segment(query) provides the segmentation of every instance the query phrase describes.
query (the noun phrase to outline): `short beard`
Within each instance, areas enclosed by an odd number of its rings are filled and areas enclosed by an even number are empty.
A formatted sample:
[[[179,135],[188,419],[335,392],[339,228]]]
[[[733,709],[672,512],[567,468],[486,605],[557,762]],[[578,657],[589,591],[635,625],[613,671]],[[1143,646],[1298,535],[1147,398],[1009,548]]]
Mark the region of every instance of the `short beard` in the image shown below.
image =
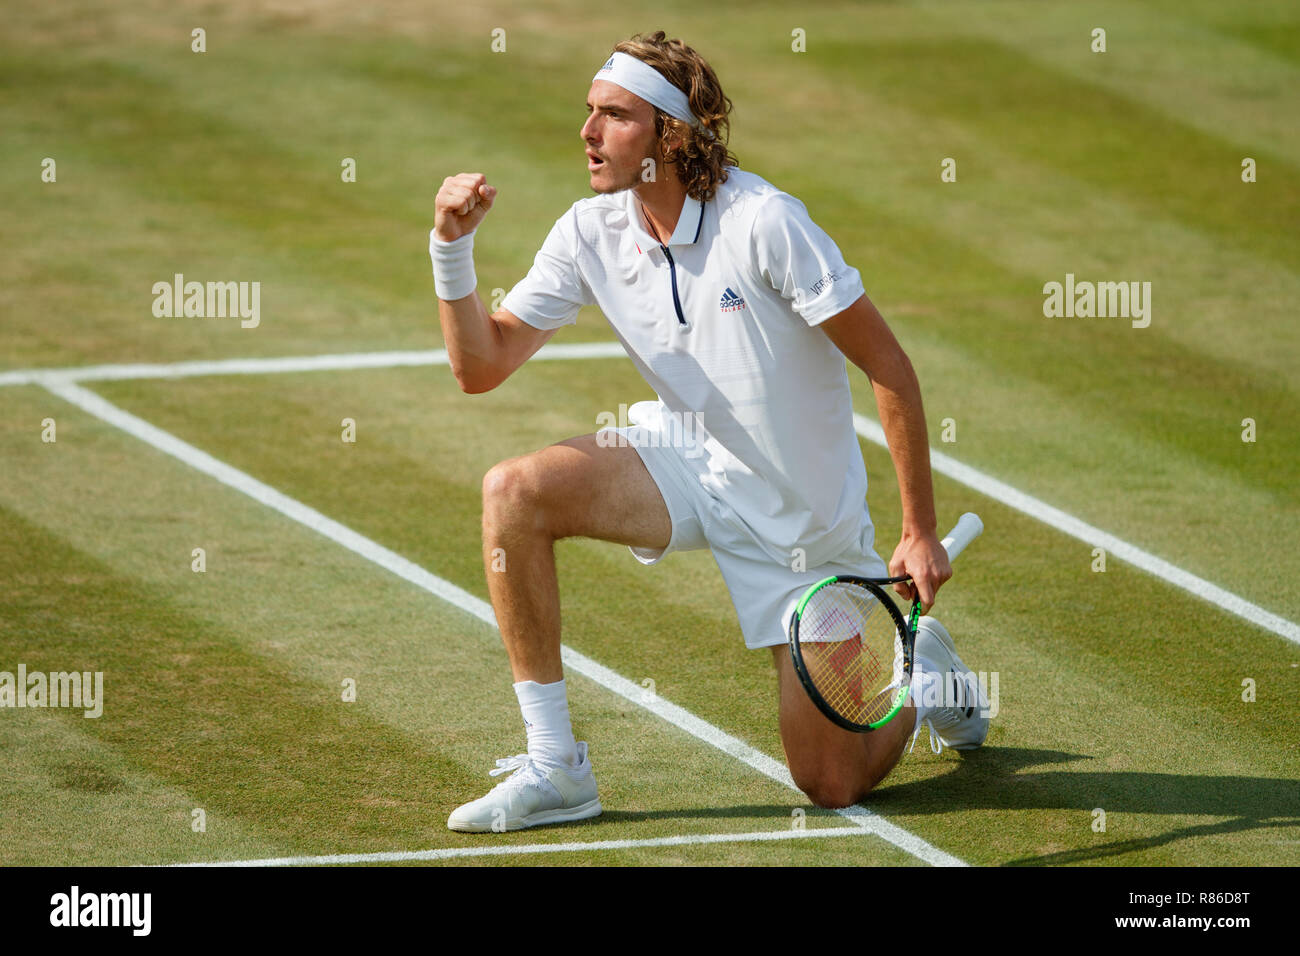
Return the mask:
[[[604,188],[597,188],[593,185],[593,191],[600,195],[607,195],[619,193],[634,188],[643,181],[640,172],[632,172],[630,181],[625,184]],[[661,159],[649,155],[646,159],[650,159],[653,163],[652,167],[657,173],[663,170],[664,165]],[[644,159],[640,164],[641,170],[645,170]]]
[[[633,175],[631,181],[626,183],[603,187],[599,187],[594,184],[591,187],[595,193],[605,195],[614,194],[622,192],[635,187],[639,180],[639,176]]]

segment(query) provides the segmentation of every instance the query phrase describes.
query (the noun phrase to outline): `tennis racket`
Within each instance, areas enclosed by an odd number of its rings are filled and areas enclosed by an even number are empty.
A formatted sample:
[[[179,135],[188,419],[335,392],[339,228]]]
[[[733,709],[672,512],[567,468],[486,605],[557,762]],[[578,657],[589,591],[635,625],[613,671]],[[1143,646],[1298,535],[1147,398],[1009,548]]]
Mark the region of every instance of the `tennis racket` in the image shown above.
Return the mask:
[[[802,596],[789,626],[789,643],[796,672],[807,693],[822,713],[837,725],[853,732],[868,732],[885,725],[904,707],[910,692],[916,631],[922,608],[918,592],[906,619],[884,587],[912,579],[906,575],[886,578],[830,576],[814,584]],[[952,560],[983,531],[983,523],[975,513],[965,513],[941,543]]]

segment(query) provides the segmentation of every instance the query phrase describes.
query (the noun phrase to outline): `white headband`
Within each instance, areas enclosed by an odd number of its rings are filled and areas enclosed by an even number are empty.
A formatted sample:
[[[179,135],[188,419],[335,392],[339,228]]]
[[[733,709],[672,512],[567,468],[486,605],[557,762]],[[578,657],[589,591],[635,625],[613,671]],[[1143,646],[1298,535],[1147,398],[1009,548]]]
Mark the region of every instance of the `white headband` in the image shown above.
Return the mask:
[[[701,122],[691,111],[687,95],[669,81],[653,67],[630,55],[622,52],[615,52],[593,78],[593,82],[597,80],[612,82],[653,105],[669,115],[700,129],[712,138],[712,132],[703,128]]]

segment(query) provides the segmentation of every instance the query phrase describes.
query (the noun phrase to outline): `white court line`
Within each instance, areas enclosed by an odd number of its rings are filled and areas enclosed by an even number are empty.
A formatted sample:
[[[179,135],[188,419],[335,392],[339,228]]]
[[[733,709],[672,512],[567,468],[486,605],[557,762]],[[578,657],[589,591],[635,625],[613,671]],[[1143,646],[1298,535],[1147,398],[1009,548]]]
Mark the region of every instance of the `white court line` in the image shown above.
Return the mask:
[[[1296,643],[1300,643],[1300,625],[1288,620],[1148,552],[955,459],[931,448],[932,469],[1074,538],[1096,547],[1178,587],[1197,597],[1214,602],[1230,613]],[[888,448],[883,430],[879,424],[855,412],[854,421],[859,436]]]
[[[446,350],[398,351],[266,358],[195,361],[159,364],[126,364],[44,369],[24,369],[0,373],[0,386],[38,384],[49,379],[78,382],[141,379],[169,379],[219,375],[259,374],[400,367],[436,366],[448,364]],[[627,353],[619,342],[548,344],[533,356],[530,361],[589,359],[625,357]]]
[[[262,867],[414,862],[443,860],[460,858],[602,851],[649,847],[667,847],[710,844],[798,840],[868,835],[871,831],[855,826],[797,830],[764,831],[736,834],[704,834],[629,840],[622,840],[452,848],[428,850],[286,857],[235,861],[168,864],[172,867],[201,868],[258,866]]]
[[[39,382],[48,390],[72,404],[316,532],[495,627],[496,623],[491,605],[423,569],[402,556],[153,425],[121,409],[96,394],[72,382],[50,378]],[[786,766],[682,708],[656,696],[643,700],[645,689],[565,645],[561,648],[564,665],[791,789],[798,791]],[[861,806],[834,811],[915,857],[935,865],[965,866],[963,861],[936,848],[920,838]]]

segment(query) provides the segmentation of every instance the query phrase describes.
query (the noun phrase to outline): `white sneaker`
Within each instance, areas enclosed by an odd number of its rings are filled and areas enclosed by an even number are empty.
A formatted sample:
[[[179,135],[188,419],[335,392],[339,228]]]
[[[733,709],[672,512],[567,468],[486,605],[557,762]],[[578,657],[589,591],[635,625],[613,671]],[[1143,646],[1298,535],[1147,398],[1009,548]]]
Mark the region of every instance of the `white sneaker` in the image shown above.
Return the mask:
[[[448,829],[464,832],[506,832],[544,824],[579,820],[597,816],[602,812],[592,766],[587,756],[587,742],[577,742],[578,765],[573,768],[558,768],[545,773],[527,754],[496,760],[497,768],[489,773],[494,777],[513,770],[511,775],[482,798],[463,805],[452,812],[448,820]]]
[[[922,617],[919,622],[915,645],[915,657],[925,658],[935,665],[943,679],[938,686],[942,688],[943,698],[923,722],[930,724],[932,749],[938,754],[944,746],[959,750],[973,750],[981,746],[987,737],[989,720],[989,703],[976,675],[967,668],[958,656],[952,639],[941,623],[931,617]]]

